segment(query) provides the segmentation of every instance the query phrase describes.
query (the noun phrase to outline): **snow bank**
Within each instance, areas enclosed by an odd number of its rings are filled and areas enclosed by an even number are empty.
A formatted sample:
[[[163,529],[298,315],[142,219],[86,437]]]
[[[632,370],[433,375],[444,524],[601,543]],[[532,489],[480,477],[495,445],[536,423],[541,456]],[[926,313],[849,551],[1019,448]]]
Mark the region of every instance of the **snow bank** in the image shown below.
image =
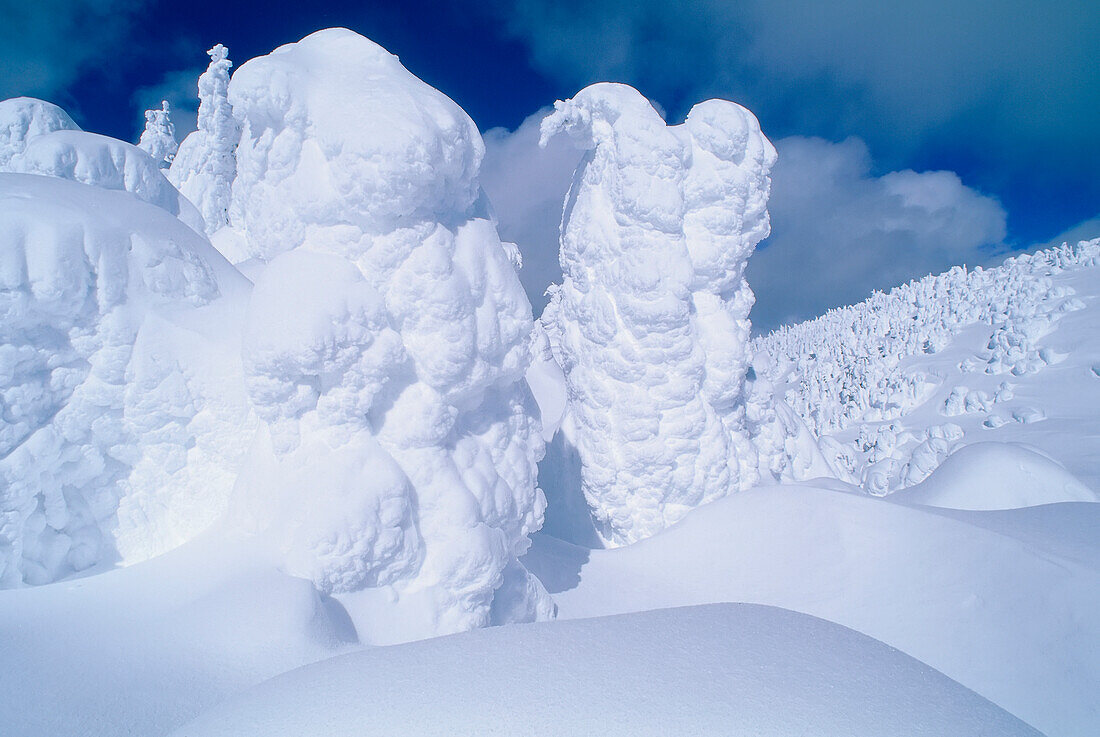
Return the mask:
[[[1100,502],[1100,496],[1085,486],[1057,462],[1021,444],[985,442],[966,445],[951,455],[923,482],[891,495],[889,499],[906,503],[965,510],[999,510],[1075,501]]]
[[[245,363],[250,398],[265,425],[237,485],[240,517],[278,542],[289,572],[310,578],[322,591],[342,596],[366,642],[388,642],[462,630],[490,623],[497,616],[548,617],[553,611],[547,594],[516,562],[542,521],[544,499],[536,484],[536,464],[544,451],[536,408],[524,381],[533,326],[529,304],[491,221],[476,178],[484,144],[462,108],[406,71],[392,54],[353,32],[331,28],[244,64],[234,75],[227,94],[242,125],[230,220],[244,254],[259,265],[245,329]]]
[[[542,141],[564,132],[588,152],[574,176],[562,219],[561,260],[564,276],[542,318],[568,382],[585,493],[601,536],[614,543],[630,543],[674,523],[690,508],[756,482],[757,458],[747,433],[743,391],[748,361],[749,311],[754,298],[743,277],[745,261],[769,229],[766,205],[775,153],[752,114],[734,103],[714,99],[695,106],[682,126],[668,127],[645,98],[628,86],[604,83],[585,88],[570,101],[560,102],[542,124]]]
[[[1100,716],[1100,661],[1093,654],[1100,651],[1100,581],[1095,562],[1100,559],[1100,505],[1073,503],[1001,512],[960,512],[886,503],[835,481],[836,491],[807,485],[758,488],[735,494],[692,511],[677,525],[635,545],[611,550],[587,550],[540,536],[523,562],[547,584],[566,619],[717,602],[752,602],[791,609],[844,625],[896,648],[938,670],[1050,735],[1091,735]]]
[[[172,547],[207,525],[225,508],[232,477],[247,437],[242,427],[247,416],[239,372],[219,358],[234,349],[227,316],[245,297],[248,283],[201,237],[170,215],[128,194],[42,176],[0,173],[0,406],[5,421],[0,427],[0,586],[47,582],[105,560],[137,561]]]
[[[5,171],[12,157],[22,152],[26,145],[27,140],[36,136],[60,130],[80,131],[80,129],[64,110],[54,104],[31,98],[21,97],[0,101],[0,171]]]
[[[276,678],[212,710],[175,733],[179,737],[310,735],[323,723],[326,735],[433,735],[511,733],[542,735],[598,733],[608,735],[671,734],[722,734],[787,735],[811,732],[826,735],[887,735],[962,734],[1037,735],[1035,730],[934,670],[861,634],[812,617],[769,607],[723,604],[586,620],[492,629],[423,642],[338,656]]]

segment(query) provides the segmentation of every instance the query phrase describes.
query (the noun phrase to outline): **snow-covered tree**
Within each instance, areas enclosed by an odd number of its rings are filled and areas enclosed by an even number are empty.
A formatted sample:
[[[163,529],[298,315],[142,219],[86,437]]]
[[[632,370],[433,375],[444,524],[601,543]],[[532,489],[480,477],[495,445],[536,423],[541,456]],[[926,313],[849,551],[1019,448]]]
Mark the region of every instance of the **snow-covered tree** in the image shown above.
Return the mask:
[[[170,117],[170,109],[168,101],[164,100],[159,109],[145,111],[146,126],[139,140],[138,147],[145,151],[156,161],[159,167],[165,169],[169,168],[179,147],[175,137],[175,129]]]
[[[200,101],[196,131],[189,135],[180,146],[169,170],[169,178],[180,191],[198,207],[205,221],[207,234],[212,234],[228,224],[232,185],[236,175],[235,151],[240,139],[240,126],[234,115],[228,96],[231,62],[228,57],[228,48],[218,43],[207,52],[211,61],[206,71],[199,77],[198,88]]]
[[[582,467],[582,486],[600,534],[610,543],[628,543],[646,537],[675,522],[691,508],[754,482],[757,462],[745,432],[742,387],[748,364],[748,310],[753,298],[743,278],[744,262],[768,231],[766,204],[774,152],[751,113],[733,103],[714,100],[696,106],[684,126],[669,127],[639,92],[624,85],[602,83],[586,88],[569,101],[559,102],[542,127],[543,142],[563,131],[588,152],[574,176],[562,219],[560,260],[565,277],[542,317],[569,384],[571,422]]]
[[[545,499],[536,485],[537,463],[544,450],[536,411],[523,375],[530,361],[531,309],[488,211],[478,180],[484,145],[474,123],[456,103],[412,75],[386,50],[348,30],[324,30],[243,65],[234,75],[229,96],[242,123],[232,226],[246,244],[245,256],[268,262],[257,275],[243,337],[250,396],[264,427],[237,485],[243,519],[276,542],[290,572],[310,579],[324,592],[344,597],[352,619],[368,611],[360,636],[375,643],[457,631],[496,622],[545,618],[553,611],[548,594],[518,561],[541,523]]]

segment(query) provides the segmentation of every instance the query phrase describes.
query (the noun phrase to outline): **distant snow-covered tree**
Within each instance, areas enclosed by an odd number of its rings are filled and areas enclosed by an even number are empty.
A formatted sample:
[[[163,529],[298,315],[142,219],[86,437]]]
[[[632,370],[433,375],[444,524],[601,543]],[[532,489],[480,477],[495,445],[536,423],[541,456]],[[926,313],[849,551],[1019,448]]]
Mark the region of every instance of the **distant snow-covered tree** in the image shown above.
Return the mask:
[[[146,126],[139,140],[138,147],[147,152],[162,169],[168,169],[177,152],[179,145],[175,137],[175,129],[170,117],[170,110],[169,103],[164,99],[159,109],[148,110],[145,114]]]
[[[223,44],[217,44],[207,52],[212,59],[206,71],[198,78],[199,104],[197,130],[188,136],[180,146],[169,172],[169,178],[178,189],[199,208],[206,224],[207,233],[211,234],[228,224],[228,214],[233,182],[236,176],[236,163],[235,152],[240,139],[240,126],[234,115],[228,96],[230,62],[227,49]]]

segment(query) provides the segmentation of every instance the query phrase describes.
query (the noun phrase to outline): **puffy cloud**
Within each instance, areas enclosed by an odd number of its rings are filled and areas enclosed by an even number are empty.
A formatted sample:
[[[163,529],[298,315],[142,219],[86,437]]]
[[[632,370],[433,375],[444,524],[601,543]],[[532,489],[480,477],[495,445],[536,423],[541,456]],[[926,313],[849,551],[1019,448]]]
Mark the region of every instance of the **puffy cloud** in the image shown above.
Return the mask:
[[[118,55],[131,28],[137,11],[145,4],[145,0],[36,0],[30,3],[23,0],[0,0],[0,86],[0,99],[23,95],[56,99],[84,73],[98,64]]]
[[[817,138],[791,137],[778,141],[779,161],[772,173],[772,235],[749,261],[747,277],[758,299],[751,316],[756,331],[768,330],[786,321],[812,317],[829,308],[861,300],[874,289],[886,289],[930,272],[939,272],[959,263],[984,264],[1004,250],[1006,213],[998,202],[966,186],[954,172],[896,171],[876,177],[868,145],[855,137],[836,144]],[[537,314],[545,304],[545,286],[562,280],[557,258],[561,209],[579,155],[561,144],[538,149],[538,125],[545,111],[529,116],[513,134],[497,128],[486,135],[486,154],[481,181],[496,210],[501,236],[518,244],[526,262],[520,275]]]
[[[532,63],[548,76],[578,87],[601,79],[627,82],[664,101],[676,116],[697,100],[715,96],[738,100],[758,113],[766,130],[777,136],[808,133],[836,140],[854,134],[866,139],[885,164],[896,169],[919,161],[965,168],[967,173],[1031,210],[1041,192],[1057,187],[1060,199],[1074,199],[1086,210],[1100,193],[1100,107],[1100,68],[1095,59],[1095,40],[1100,34],[1100,5],[1079,0],[976,2],[940,0],[902,5],[865,0],[825,3],[808,0],[686,0],[675,4],[656,0],[610,0],[594,3],[535,0],[498,0],[495,6],[509,31],[530,45]]]
[[[558,260],[558,236],[565,196],[582,153],[564,137],[551,138],[544,149],[539,147],[540,122],[552,109],[546,107],[526,118],[515,132],[496,127],[484,134],[486,152],[481,171],[481,182],[494,208],[501,239],[519,244],[523,259],[520,280],[538,316],[547,302],[544,291],[551,283],[560,283],[562,275]]]
[[[754,330],[765,331],[789,321],[810,318],[830,308],[859,301],[873,289],[886,289],[927,273],[938,273],[953,265],[985,263],[1000,252],[1006,230],[1004,210],[997,201],[965,186],[955,173],[900,171],[873,176],[871,156],[865,143],[855,138],[836,143],[814,138],[792,137],[778,141],[779,161],[773,172],[772,234],[750,261],[746,276],[758,298],[752,314]]]

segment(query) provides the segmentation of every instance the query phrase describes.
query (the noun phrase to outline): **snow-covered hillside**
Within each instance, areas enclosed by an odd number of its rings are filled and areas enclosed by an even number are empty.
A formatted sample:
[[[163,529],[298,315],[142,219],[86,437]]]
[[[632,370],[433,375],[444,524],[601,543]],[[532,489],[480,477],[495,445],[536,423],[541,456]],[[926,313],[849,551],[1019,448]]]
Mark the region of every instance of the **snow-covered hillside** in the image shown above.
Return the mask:
[[[556,105],[543,124],[544,139],[568,138],[584,151],[562,209],[561,257],[565,278],[538,322],[517,277],[525,244],[502,243],[480,176],[485,147],[474,120],[376,44],[346,29],[327,29],[235,66],[219,43],[199,81],[199,127],[176,148],[168,105],[150,111],[140,147],[82,130],[56,105],[24,97],[0,103],[0,733],[17,735],[410,734],[1096,734],[1100,713],[1100,238],[1014,258],[993,269],[955,268],[751,341],[745,265],[770,226],[767,208],[775,153],[753,113],[728,100],[704,100],[672,126],[637,89],[601,82]]]

